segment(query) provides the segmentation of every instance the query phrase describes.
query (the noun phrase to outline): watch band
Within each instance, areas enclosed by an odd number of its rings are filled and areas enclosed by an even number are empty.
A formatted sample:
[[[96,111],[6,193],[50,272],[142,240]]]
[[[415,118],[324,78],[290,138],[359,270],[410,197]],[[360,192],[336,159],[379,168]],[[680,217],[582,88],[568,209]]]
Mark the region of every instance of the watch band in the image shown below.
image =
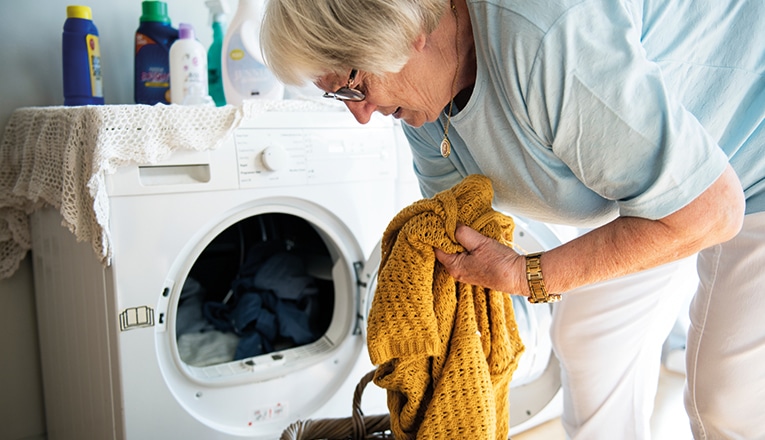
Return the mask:
[[[525,255],[526,265],[526,276],[530,293],[528,301],[532,303],[553,303],[561,300],[561,294],[548,294],[544,282],[541,265],[541,258],[542,252]]]

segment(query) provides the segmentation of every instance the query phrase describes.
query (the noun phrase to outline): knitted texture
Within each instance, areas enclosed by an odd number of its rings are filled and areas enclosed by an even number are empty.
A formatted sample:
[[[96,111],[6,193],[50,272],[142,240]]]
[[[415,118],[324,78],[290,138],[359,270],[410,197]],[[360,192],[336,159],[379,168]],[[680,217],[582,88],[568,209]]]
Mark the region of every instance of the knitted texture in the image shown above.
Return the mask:
[[[112,254],[109,226],[109,202],[104,175],[115,172],[118,167],[130,164],[153,164],[168,158],[175,150],[205,150],[218,148],[243,119],[256,117],[264,112],[279,111],[327,111],[330,107],[307,101],[283,101],[249,100],[241,107],[186,106],[170,105],[119,105],[60,107],[28,107],[15,110],[5,128],[0,148],[0,279],[11,276],[31,246],[28,215],[44,205],[52,206],[61,212],[64,225],[81,241],[89,241],[96,255],[103,264],[107,264]]]
[[[388,405],[391,415],[391,427],[396,439],[507,439],[509,427],[508,386],[524,348],[515,321],[511,298],[505,293],[457,282],[435,258],[434,247],[449,253],[466,251],[453,237],[458,223],[467,224],[484,235],[510,246],[514,225],[512,219],[491,209],[493,191],[489,178],[471,174],[459,184],[428,199],[418,201],[404,209],[391,221],[383,236],[381,261],[377,288],[369,314],[367,339],[371,361],[378,366],[374,380],[377,385],[388,390]]]

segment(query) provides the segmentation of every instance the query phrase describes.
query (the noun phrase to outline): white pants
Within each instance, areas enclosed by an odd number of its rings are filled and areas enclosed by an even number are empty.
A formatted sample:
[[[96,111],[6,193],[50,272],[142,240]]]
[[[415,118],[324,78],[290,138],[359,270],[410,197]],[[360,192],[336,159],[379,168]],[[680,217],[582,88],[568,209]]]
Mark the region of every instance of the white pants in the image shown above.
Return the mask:
[[[700,275],[696,274],[696,258],[690,258],[639,273],[571,291],[554,308],[552,335],[555,352],[561,362],[564,391],[563,425],[568,437],[574,439],[651,439],[650,424],[660,368],[661,347],[688,298],[694,293],[700,279],[700,289],[692,303],[688,347],[686,405],[696,439],[740,438],[765,440],[765,266],[765,213],[746,216],[743,232],[729,242],[703,251],[699,256],[698,268]]]
[[[732,240],[705,250],[699,254],[700,287],[691,304],[690,314],[691,322],[688,336],[686,356],[687,380],[685,394],[685,405],[691,421],[691,426],[695,439],[765,439],[765,212],[745,216],[743,230]]]
[[[551,334],[555,352],[561,362],[563,390],[563,407],[562,423],[569,439],[603,440],[640,440],[651,439],[650,422],[660,371],[662,345],[678,317],[682,308],[697,288],[695,256],[650,270],[574,290],[564,295],[564,300],[554,306]]]

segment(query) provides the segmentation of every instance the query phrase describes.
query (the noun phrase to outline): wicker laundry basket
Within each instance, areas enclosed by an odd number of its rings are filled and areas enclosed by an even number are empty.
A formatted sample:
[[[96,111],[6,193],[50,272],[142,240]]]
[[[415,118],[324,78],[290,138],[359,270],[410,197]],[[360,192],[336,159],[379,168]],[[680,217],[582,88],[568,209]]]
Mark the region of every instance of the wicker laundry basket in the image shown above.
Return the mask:
[[[358,440],[395,439],[390,431],[390,418],[388,414],[365,416],[361,409],[361,398],[366,385],[374,378],[374,369],[363,376],[357,385],[354,393],[352,417],[336,418],[299,420],[293,423],[282,432],[280,440]]]

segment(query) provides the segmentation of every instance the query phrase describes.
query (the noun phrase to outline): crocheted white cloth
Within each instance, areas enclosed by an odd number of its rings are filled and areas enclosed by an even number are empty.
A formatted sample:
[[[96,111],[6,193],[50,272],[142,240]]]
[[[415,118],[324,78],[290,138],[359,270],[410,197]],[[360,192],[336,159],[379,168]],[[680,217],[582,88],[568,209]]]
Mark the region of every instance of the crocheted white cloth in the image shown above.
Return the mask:
[[[27,107],[14,111],[5,129],[0,148],[0,279],[12,276],[32,244],[28,215],[46,204],[58,209],[63,217],[62,223],[81,241],[90,241],[94,251],[104,265],[108,264],[112,253],[109,231],[109,206],[104,176],[127,164],[152,164],[167,158],[173,151],[181,149],[194,150],[216,149],[244,118],[252,118],[266,111],[318,111],[337,106],[311,101],[274,101],[252,100],[239,107],[186,106],[172,105],[118,105],[67,107]]]

